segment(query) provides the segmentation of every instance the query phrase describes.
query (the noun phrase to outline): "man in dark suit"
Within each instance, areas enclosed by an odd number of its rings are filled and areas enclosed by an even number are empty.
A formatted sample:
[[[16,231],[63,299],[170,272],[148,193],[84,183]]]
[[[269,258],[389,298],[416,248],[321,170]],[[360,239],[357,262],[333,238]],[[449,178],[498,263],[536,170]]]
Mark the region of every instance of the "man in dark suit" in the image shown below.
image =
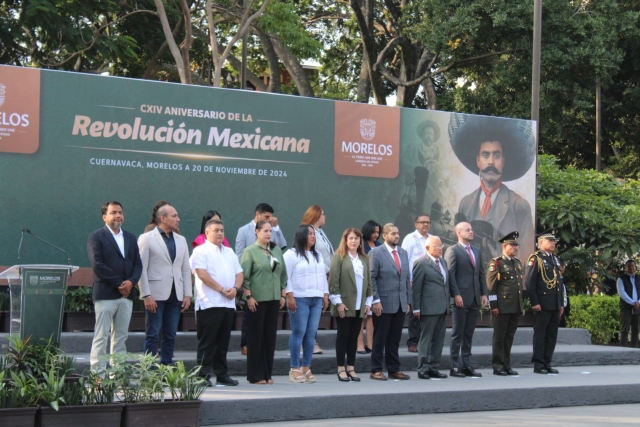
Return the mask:
[[[142,264],[136,239],[134,235],[121,229],[124,218],[122,206],[119,202],[111,201],[102,206],[102,216],[106,226],[91,233],[88,239],[87,247],[88,255],[94,273],[93,290],[92,298],[94,302],[96,322],[93,342],[90,356],[91,370],[98,371],[106,365],[104,357],[109,339],[111,337],[111,354],[120,353],[126,353],[126,342],[135,292],[133,288],[140,278],[142,270]]]
[[[427,255],[417,260],[413,268],[412,303],[413,313],[420,321],[421,333],[418,345],[418,375],[419,379],[442,378],[447,378],[447,375],[438,371],[442,353],[446,329],[446,317],[449,305],[449,276],[446,263],[442,257],[442,243],[439,237],[431,236],[426,240]]]
[[[401,338],[405,315],[410,309],[410,280],[408,254],[402,247],[398,246],[400,239],[399,230],[395,225],[388,223],[382,227],[382,233],[384,244],[369,251],[371,280],[374,295],[372,304],[374,329],[373,347],[371,355],[371,371],[370,378],[376,380],[386,380],[387,378],[383,373],[383,354],[390,379],[410,380],[409,376],[400,371],[400,362],[398,350]]]
[[[446,252],[444,258],[448,266],[450,295],[454,298],[454,306],[452,316],[452,331],[450,349],[452,367],[450,373],[452,377],[479,377],[483,376],[470,365],[472,341],[480,308],[488,305],[488,293],[480,250],[470,245],[474,237],[471,225],[466,222],[461,222],[455,226],[458,243],[449,247]]]
[[[486,280],[489,292],[489,299],[494,329],[492,344],[492,358],[493,374],[499,376],[515,376],[519,373],[511,368],[510,354],[522,309],[522,280],[523,276],[521,263],[516,257],[519,245],[518,241],[519,233],[515,231],[501,238],[502,250],[502,255],[493,259],[489,262]]]
[[[538,250],[529,257],[526,268],[524,285],[527,290],[534,316],[534,330],[532,363],[534,363],[534,373],[541,374],[557,374],[559,371],[550,366],[556,343],[560,318],[563,312],[563,289],[558,258],[553,254],[556,245],[555,230],[549,230],[538,235]]]

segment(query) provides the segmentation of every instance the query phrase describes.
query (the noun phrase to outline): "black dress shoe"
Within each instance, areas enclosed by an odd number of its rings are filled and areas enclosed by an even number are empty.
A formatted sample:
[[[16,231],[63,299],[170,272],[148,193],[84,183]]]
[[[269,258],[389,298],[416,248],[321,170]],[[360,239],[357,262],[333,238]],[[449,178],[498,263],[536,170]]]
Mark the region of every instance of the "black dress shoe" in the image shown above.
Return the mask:
[[[549,366],[545,368],[549,374],[558,374],[559,372],[559,371]]]
[[[476,371],[473,368],[469,367],[462,370],[465,376],[469,377],[473,377],[478,378],[482,377],[482,374]]]
[[[372,352],[371,348],[369,348],[369,347],[365,345],[365,352],[368,354]]]
[[[493,375],[502,376],[507,376],[510,374],[504,369],[494,369],[493,371]]]
[[[548,374],[548,371],[544,368],[534,368],[534,373],[537,374],[544,374],[544,375]]]
[[[510,368],[506,370],[506,373],[511,376],[516,376],[520,374],[516,371]]]
[[[230,376],[226,375],[225,376],[221,376],[217,378],[216,384],[218,385],[233,386],[237,386],[239,383],[239,381],[232,379]]]
[[[418,372],[418,377],[419,379],[423,379],[427,380],[431,378],[430,377],[427,373],[422,373]]]
[[[438,378],[443,379],[449,377],[445,374],[441,373],[436,369],[431,369],[427,371],[430,378]]]
[[[450,371],[450,376],[452,377],[463,378],[467,376],[458,368],[452,368]]]

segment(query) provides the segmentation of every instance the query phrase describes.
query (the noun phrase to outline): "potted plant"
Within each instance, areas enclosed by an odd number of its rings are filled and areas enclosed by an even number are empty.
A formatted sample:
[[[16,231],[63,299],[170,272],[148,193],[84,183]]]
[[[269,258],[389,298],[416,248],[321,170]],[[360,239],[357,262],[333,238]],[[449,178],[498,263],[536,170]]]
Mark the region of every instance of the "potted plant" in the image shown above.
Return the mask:
[[[35,420],[37,409],[36,405],[37,383],[35,379],[28,377],[23,373],[21,375],[2,369],[0,372],[0,427],[33,427],[35,424]],[[0,360],[0,365],[3,365],[3,360]],[[9,372],[9,378],[5,378]]]
[[[75,288],[68,288],[66,292],[65,301],[65,312],[63,324],[63,331],[67,332],[78,331],[93,331],[95,324],[95,316],[94,307],[92,299],[92,288],[88,286],[83,286]]]

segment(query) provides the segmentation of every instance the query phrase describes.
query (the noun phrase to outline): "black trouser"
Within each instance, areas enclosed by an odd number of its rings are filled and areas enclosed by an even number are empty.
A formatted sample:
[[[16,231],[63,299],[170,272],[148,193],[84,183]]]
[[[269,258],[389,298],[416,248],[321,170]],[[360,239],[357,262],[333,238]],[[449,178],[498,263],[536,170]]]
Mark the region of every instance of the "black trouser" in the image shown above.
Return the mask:
[[[259,301],[256,312],[248,311],[246,320],[247,330],[246,338],[247,342],[247,380],[252,383],[271,379],[272,373],[277,334],[277,327],[278,315],[280,304],[279,300],[271,301]]]
[[[345,352],[346,354],[346,365],[354,367],[357,348],[357,341],[363,319],[360,316],[360,310],[355,310],[355,317],[343,317],[345,318],[336,317],[337,330],[336,339],[336,358],[338,367],[345,367]]]
[[[374,332],[373,341],[373,346],[371,354],[371,372],[374,373],[383,371],[383,357],[389,374],[393,374],[400,371],[400,361],[398,352],[405,316],[401,306],[396,313],[390,314],[383,313],[379,316],[373,315]]]
[[[413,315],[413,310],[409,315],[410,316],[408,329],[408,333],[409,337],[406,343],[408,347],[415,346],[417,347],[420,338],[421,330],[421,324],[419,319]]]
[[[229,345],[232,326],[235,320],[235,309],[222,307],[215,307],[196,311],[197,323],[197,337],[198,341],[197,350],[197,364],[202,367],[198,375],[205,376],[225,376],[227,373],[227,354]]]
[[[534,321],[533,354],[532,361],[535,369],[542,369],[551,366],[551,362],[557,339],[559,323],[559,310],[543,311],[534,312]]]
[[[638,341],[639,325],[640,315],[632,315],[632,309],[622,308],[621,306],[620,310],[621,316],[621,322],[622,328],[620,334],[620,341],[622,346],[625,346],[629,344],[629,333],[631,330],[631,347],[635,348],[638,347]]]
[[[243,309],[242,327],[241,330],[241,341],[240,343],[241,347],[245,347],[247,344],[246,333],[247,335],[247,313],[249,313],[248,304],[247,305],[245,301],[245,304],[242,305]]]
[[[504,314],[500,313],[497,317],[493,318],[493,322],[494,330],[492,342],[492,366],[494,370],[507,369],[511,369],[510,355],[520,315],[519,313],[514,313]]]

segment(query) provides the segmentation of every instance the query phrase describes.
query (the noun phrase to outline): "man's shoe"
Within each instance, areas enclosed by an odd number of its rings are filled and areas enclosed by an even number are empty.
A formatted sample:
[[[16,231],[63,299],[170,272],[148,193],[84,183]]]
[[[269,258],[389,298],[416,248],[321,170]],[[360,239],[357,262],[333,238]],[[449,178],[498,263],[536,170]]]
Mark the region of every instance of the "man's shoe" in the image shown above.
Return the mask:
[[[510,374],[504,369],[494,369],[493,371],[493,375],[502,376],[507,376]]]
[[[430,377],[427,373],[422,373],[418,372],[418,377],[419,379],[423,379],[427,380],[431,378]]]
[[[466,375],[458,368],[452,368],[450,371],[450,375],[451,377],[464,378]]]
[[[370,379],[375,380],[377,380],[386,381],[387,379],[383,372],[379,372],[373,373],[373,371],[370,375]]]
[[[239,383],[239,381],[232,379],[230,376],[226,375],[225,376],[221,376],[217,378],[216,384],[218,385],[231,386],[237,386]]]
[[[559,371],[549,366],[545,368],[549,374],[559,374]]]
[[[445,374],[441,373],[436,369],[429,369],[428,372],[429,377],[432,378],[438,378],[443,379],[449,377]]]
[[[403,373],[404,372],[399,371],[394,373],[389,373],[388,377],[389,379],[408,380],[410,379],[410,376]]]
[[[418,351],[417,346],[408,346],[408,352],[413,353],[418,353]]]
[[[476,371],[473,368],[469,367],[462,370],[465,376],[469,377],[473,377],[478,378],[482,377],[482,374]]]
[[[506,370],[506,373],[510,376],[516,376],[520,374],[516,371],[510,368]]]
[[[544,368],[534,368],[534,371],[532,371],[536,374],[542,374],[547,375],[548,373],[548,371]]]
[[[247,348],[246,346],[242,346],[241,349],[241,354],[245,356],[247,355]]]

